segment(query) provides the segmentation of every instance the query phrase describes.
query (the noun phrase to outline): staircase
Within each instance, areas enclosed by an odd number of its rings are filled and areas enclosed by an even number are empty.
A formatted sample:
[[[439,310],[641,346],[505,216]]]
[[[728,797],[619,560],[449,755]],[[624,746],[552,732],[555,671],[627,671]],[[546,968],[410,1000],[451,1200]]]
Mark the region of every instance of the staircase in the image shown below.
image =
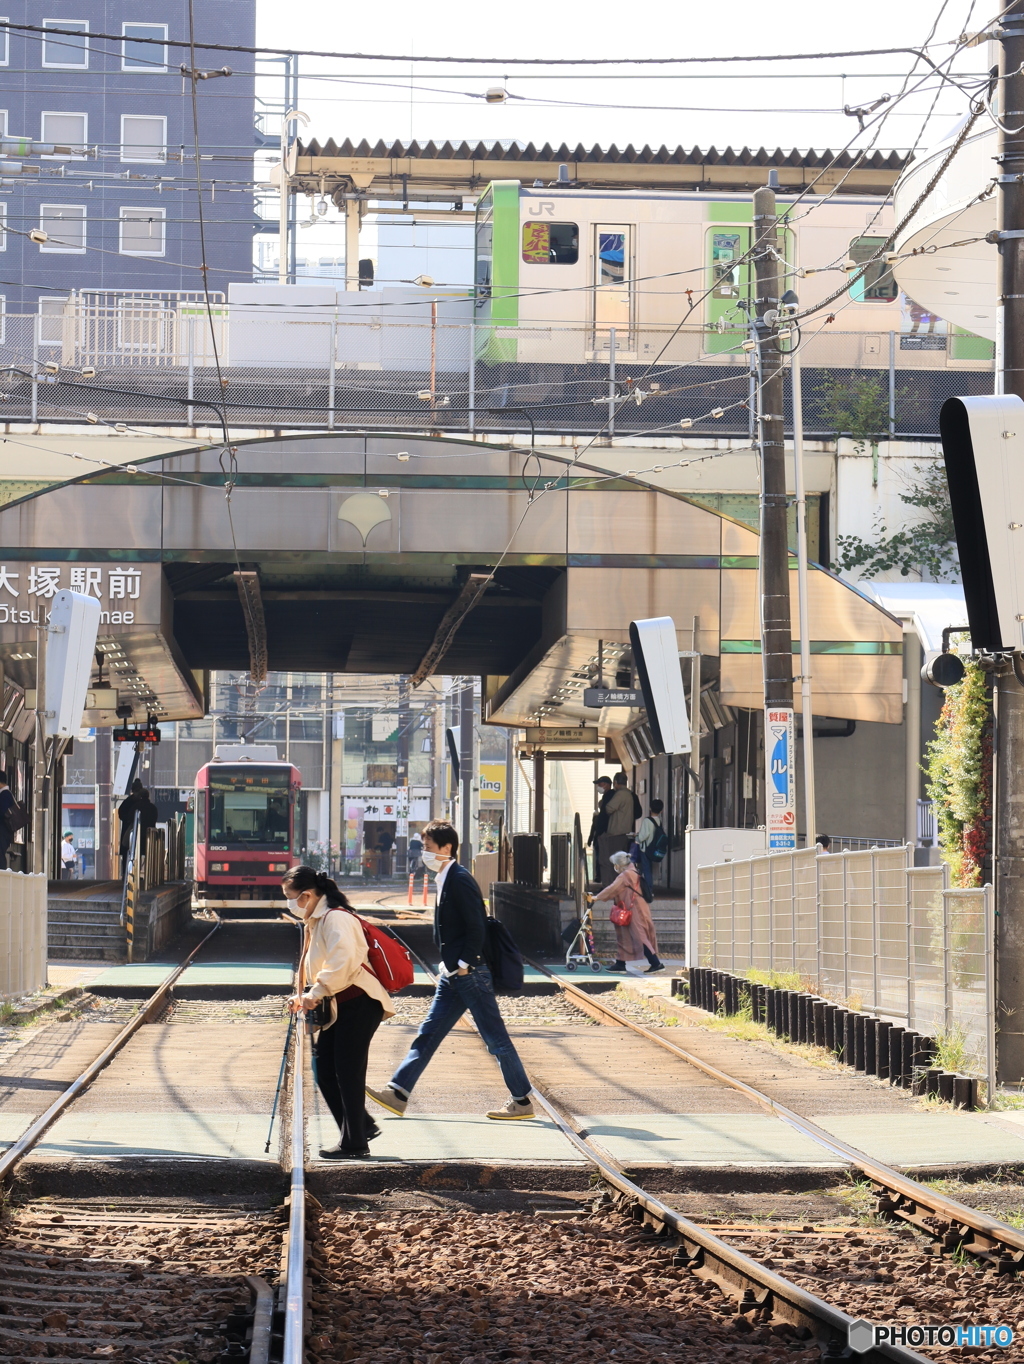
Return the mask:
[[[121,884],[116,881],[91,881],[65,882],[50,882],[48,897],[48,955],[50,960],[77,960],[123,962],[127,956],[125,931],[120,922]]]

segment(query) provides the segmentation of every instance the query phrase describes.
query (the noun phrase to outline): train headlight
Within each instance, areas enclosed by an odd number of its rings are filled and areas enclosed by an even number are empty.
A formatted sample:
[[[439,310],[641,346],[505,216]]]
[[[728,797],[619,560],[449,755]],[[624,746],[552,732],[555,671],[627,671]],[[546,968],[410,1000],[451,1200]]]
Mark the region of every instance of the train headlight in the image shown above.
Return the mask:
[[[230,869],[230,864],[222,863],[212,863],[210,867],[210,872],[228,872]]]
[[[268,865],[268,871],[272,873],[282,873],[288,871],[289,865],[286,861],[282,863],[276,863]]]

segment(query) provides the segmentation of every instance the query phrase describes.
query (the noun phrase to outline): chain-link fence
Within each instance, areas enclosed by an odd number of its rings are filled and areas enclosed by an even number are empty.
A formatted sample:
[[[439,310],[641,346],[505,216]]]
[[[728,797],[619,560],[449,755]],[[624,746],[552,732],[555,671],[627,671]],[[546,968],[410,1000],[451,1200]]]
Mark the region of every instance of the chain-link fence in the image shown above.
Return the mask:
[[[994,1073],[994,948],[992,887],[963,890],[948,887],[948,866],[914,867],[912,845],[824,854],[812,849],[775,853],[698,869],[698,964],[741,973],[751,970],[796,974],[816,993],[866,1013],[898,1019],[909,1028],[963,1048],[967,1069],[984,1076]]]
[[[355,309],[227,304],[218,296],[209,315],[197,295],[150,294],[97,302],[90,296],[51,301],[48,313],[6,315],[0,347],[0,414],[5,420],[80,422],[91,414],[103,421],[196,427],[216,423],[223,410],[233,426],[433,430],[468,432],[536,431],[624,436],[641,433],[754,436],[757,358],[741,350],[742,337],[694,327],[626,330],[561,324],[502,327],[465,318],[467,300],[445,300],[447,308]],[[801,342],[805,432],[814,438],[850,433],[867,440],[937,434],[939,409],[949,396],[992,392],[994,371],[987,344],[975,337],[839,331],[824,327]],[[784,416],[792,424],[788,383]]]

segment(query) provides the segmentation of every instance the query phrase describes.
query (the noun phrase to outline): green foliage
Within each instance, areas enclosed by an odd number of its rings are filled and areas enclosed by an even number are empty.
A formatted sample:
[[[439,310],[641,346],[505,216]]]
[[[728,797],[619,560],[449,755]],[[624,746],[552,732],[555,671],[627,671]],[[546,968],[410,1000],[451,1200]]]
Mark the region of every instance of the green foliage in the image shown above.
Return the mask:
[[[938,461],[916,467],[917,487],[899,495],[902,502],[925,511],[925,519],[890,534],[887,527],[879,521],[875,537],[870,543],[856,536],[838,536],[835,567],[841,570],[859,570],[865,580],[898,568],[903,577],[917,571],[923,577],[941,581],[959,581],[959,569],[951,507],[944,467]]]
[[[881,376],[857,373],[848,379],[841,379],[826,371],[823,381],[814,391],[819,395],[818,408],[824,424],[838,436],[845,434],[851,436],[859,453],[863,453],[864,445],[887,436],[889,429],[889,407],[887,385]]]
[[[981,866],[988,847],[991,800],[991,705],[985,675],[975,661],[964,658],[965,674],[962,682],[946,689],[944,705],[936,726],[936,733],[926,752],[927,793],[934,806],[942,859],[949,863],[954,887],[967,888],[981,885]]]

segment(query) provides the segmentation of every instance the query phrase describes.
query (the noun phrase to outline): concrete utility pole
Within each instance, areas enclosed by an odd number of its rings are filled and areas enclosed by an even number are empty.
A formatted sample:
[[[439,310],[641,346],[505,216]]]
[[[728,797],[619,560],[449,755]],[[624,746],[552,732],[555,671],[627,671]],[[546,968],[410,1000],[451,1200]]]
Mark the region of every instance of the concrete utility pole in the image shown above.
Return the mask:
[[[766,817],[769,848],[795,847],[793,680],[783,400],[784,396],[783,356],[775,336],[780,318],[783,266],[778,238],[775,189],[772,184],[753,193],[753,251],[756,282],[755,311],[760,374],[759,441],[761,456],[760,560],[762,616],[761,620],[765,715]]]
[[[1010,669],[996,677],[995,790],[995,871],[998,1057],[998,1081],[1012,1083],[1024,1078],[1024,770],[1024,690]],[[997,379],[1002,391],[1024,397],[1024,234],[1024,207],[1024,132],[1019,131],[1024,123],[1024,0],[1015,0],[1002,15],[997,107],[1001,125],[998,164],[999,181],[1000,283],[997,308]]]

